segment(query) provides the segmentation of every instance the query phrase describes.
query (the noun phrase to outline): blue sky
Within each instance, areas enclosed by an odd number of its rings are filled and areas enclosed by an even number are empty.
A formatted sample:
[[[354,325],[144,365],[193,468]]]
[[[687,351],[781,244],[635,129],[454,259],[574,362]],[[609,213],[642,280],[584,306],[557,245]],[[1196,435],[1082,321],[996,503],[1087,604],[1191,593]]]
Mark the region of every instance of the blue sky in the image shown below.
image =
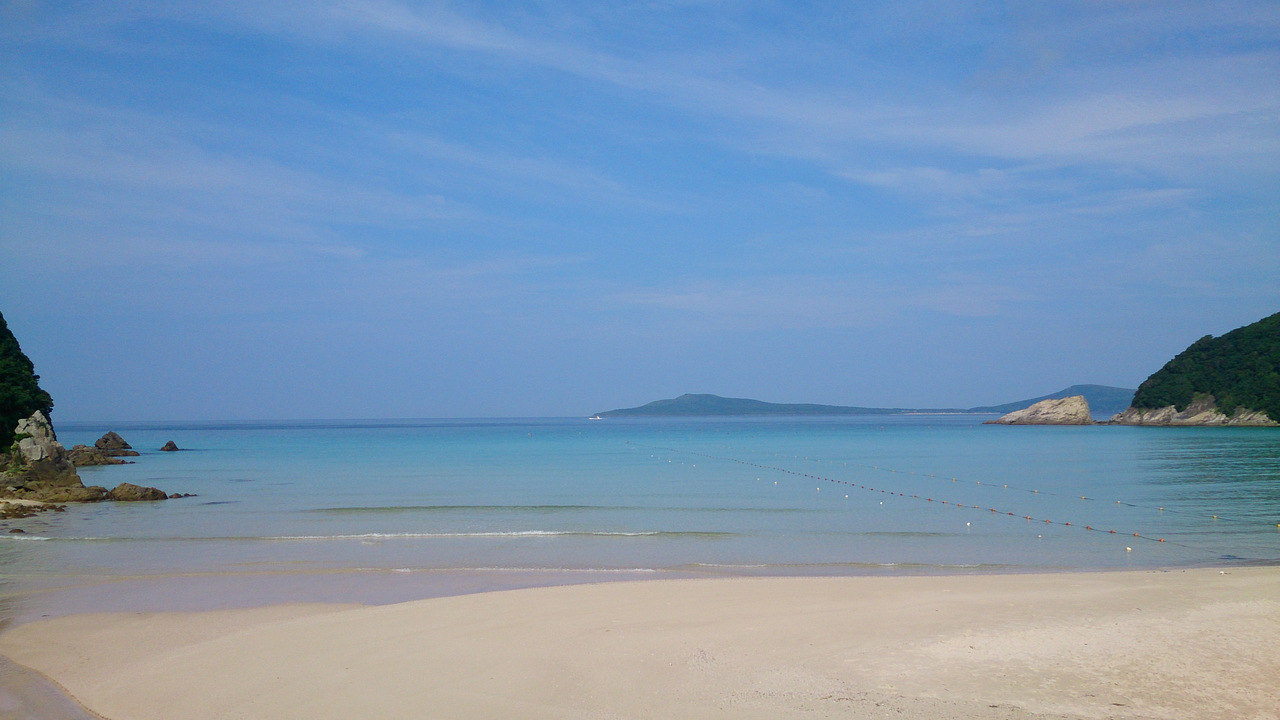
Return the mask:
[[[671,2],[455,4],[391,0],[56,3],[21,0],[0,5],[0,308],[67,420],[514,416],[580,415],[695,391],[766,400],[883,406],[974,406],[1039,395],[1079,382],[1134,387],[1197,337],[1226,332],[1280,310],[1280,10],[1276,2],[870,3]]]

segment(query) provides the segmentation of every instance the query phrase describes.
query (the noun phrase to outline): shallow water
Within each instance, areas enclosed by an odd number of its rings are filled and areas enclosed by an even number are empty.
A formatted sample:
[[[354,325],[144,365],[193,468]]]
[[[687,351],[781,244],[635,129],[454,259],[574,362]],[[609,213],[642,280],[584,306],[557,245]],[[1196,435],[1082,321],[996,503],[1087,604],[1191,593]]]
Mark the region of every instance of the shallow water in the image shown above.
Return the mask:
[[[81,469],[86,485],[130,482],[198,496],[156,503],[85,505],[5,524],[26,534],[0,534],[0,602],[17,618],[40,610],[195,607],[239,583],[244,602],[301,599],[374,601],[525,585],[659,576],[1057,571],[1273,563],[1280,560],[1280,434],[1273,429],[982,426],[980,416],[920,416],[804,419],[368,421],[253,424],[65,424],[58,427],[63,444],[88,443],[113,428],[143,453],[132,465]],[[155,451],[170,438],[185,450],[176,454]]]

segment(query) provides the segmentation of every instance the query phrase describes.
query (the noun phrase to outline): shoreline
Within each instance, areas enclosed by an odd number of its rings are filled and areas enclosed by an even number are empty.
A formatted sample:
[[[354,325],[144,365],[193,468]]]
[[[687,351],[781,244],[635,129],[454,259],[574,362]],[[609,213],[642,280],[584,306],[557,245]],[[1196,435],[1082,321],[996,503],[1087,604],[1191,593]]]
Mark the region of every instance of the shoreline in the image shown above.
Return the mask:
[[[85,575],[73,583],[36,586],[0,594],[0,631],[46,618],[86,614],[196,612],[238,610],[290,604],[346,604],[380,606],[432,599],[536,588],[641,582],[773,579],[940,578],[1085,575],[1127,573],[1165,573],[1207,570],[1280,569],[1278,561],[1121,567],[1065,567],[981,565],[964,566],[897,563],[826,566],[710,566],[662,568],[557,568],[529,567],[441,568],[341,568],[292,570],[180,572],[127,575]]]
[[[660,579],[544,586],[435,597],[387,605],[279,604],[251,609],[69,615],[17,625],[0,634],[0,653],[49,676],[94,710],[114,719],[171,717],[212,718],[238,707],[261,707],[266,718],[437,715],[476,717],[671,716],[726,717],[880,717],[890,709],[905,717],[972,718],[1167,718],[1274,717],[1280,714],[1280,692],[1272,687],[1280,665],[1280,566],[996,574]]]

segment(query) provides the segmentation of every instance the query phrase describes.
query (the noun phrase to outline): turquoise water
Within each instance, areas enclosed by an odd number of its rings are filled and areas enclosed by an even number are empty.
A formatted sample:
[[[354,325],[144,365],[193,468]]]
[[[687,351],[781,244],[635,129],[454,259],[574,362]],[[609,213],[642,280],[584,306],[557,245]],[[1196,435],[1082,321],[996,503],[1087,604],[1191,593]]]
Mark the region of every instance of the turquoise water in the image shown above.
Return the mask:
[[[88,443],[113,428],[144,453],[131,465],[81,469],[85,484],[137,483],[198,496],[159,503],[85,505],[6,524],[26,533],[0,535],[1,590],[9,605],[48,601],[51,590],[76,596],[79,609],[106,598],[200,595],[211,578],[295,577],[291,600],[323,588],[407,581],[404,594],[438,594],[441,578],[488,577],[473,588],[646,576],[1047,571],[1276,563],[1280,556],[1280,432],[1245,428],[1015,427],[981,425],[983,417],[923,415],[840,419],[375,421],[201,425],[128,424],[59,426],[63,444]],[[171,438],[185,451],[173,454],[154,451]]]

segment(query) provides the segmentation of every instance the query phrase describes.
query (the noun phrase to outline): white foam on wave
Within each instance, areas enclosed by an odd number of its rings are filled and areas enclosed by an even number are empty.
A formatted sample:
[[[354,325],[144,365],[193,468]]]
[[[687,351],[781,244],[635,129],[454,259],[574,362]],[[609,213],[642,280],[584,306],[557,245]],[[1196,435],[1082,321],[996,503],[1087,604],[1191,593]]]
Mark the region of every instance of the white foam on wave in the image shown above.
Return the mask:
[[[448,538],[520,537],[587,536],[639,537],[661,535],[660,531],[625,532],[619,531],[562,531],[529,530],[525,531],[460,532],[430,533],[371,533],[324,535],[268,536],[260,539],[276,541],[367,540]]]

